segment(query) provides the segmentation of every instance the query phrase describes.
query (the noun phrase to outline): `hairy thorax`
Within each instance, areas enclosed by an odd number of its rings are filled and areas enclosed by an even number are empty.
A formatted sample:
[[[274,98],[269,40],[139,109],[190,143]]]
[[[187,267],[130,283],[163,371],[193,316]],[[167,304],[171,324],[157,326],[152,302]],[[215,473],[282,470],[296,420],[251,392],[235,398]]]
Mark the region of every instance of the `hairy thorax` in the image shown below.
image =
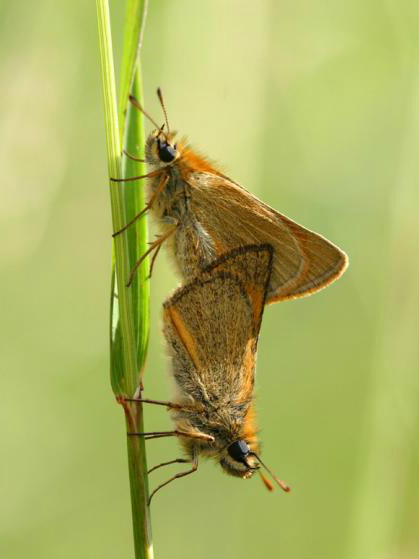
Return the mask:
[[[182,175],[180,166],[166,167],[162,174],[152,178],[149,183],[149,196],[151,197],[163,180],[167,181],[164,189],[158,196],[151,210],[153,215],[157,222],[161,234],[165,235],[176,225],[176,232],[167,239],[166,247],[175,258],[180,273],[187,279],[193,278],[204,267],[214,260],[217,255],[213,240],[191,209],[191,188]]]

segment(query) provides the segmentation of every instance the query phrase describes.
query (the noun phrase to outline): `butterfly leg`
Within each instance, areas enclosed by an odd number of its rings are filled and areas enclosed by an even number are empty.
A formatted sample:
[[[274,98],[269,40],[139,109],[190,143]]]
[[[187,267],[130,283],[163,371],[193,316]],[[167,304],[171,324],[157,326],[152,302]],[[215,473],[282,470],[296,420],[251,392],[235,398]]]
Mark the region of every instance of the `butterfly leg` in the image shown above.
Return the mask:
[[[148,273],[147,279],[151,279],[152,273],[154,266],[155,261],[158,255],[162,245],[163,244],[159,244],[151,260],[149,271],[149,275]]]
[[[163,406],[169,409],[198,412],[202,412],[201,406],[196,404],[192,405],[184,404],[184,405],[173,402],[167,401],[162,401],[143,398],[140,397],[128,398],[123,397],[124,402],[132,402],[145,403]],[[122,398],[121,396],[117,398],[121,404]]]
[[[198,431],[192,431],[190,432],[178,430],[172,430],[174,431],[150,432],[128,432],[127,435],[130,436],[142,436],[146,440],[166,437],[173,436],[190,438],[195,439],[203,440],[207,442],[214,442],[214,437]]]
[[[151,243],[149,248],[140,258],[136,263],[132,270],[131,270],[129,278],[127,284],[127,288],[131,285],[133,280],[135,276],[136,271],[143,261],[151,252],[155,250],[168,238],[175,232],[178,226],[178,222],[176,219],[176,223],[163,235],[158,237],[155,241]]]
[[[149,469],[147,473],[149,474],[155,470],[161,467],[177,463],[190,463],[190,460],[186,459],[179,458],[170,461],[161,463]]]
[[[169,179],[169,175],[165,175],[162,179],[154,192],[151,197],[149,201],[142,210],[138,213],[123,227],[119,230],[113,233],[112,238],[117,236],[126,230],[132,225],[148,211],[151,209],[155,201],[159,195],[165,188]]]
[[[145,178],[151,178],[157,176],[163,172],[164,172],[164,169],[157,169],[146,174],[132,177],[120,178],[118,178],[110,177],[110,181],[113,182],[121,183],[126,182],[130,182],[144,179]]]
[[[123,151],[124,155],[125,155],[130,159],[137,162],[144,163],[146,162],[146,160],[141,158],[138,158],[129,153],[128,151],[124,149]]]
[[[194,454],[192,462],[192,466],[189,470],[182,472],[179,473],[170,478],[165,482],[161,484],[155,489],[153,491],[150,496],[148,500],[148,504],[149,506],[153,497],[157,492],[158,491],[173,481],[180,478],[184,477],[197,471],[198,467],[198,458],[196,454]]]
[[[184,407],[178,404],[168,401],[163,401],[147,399],[139,398],[125,398],[125,401],[144,403],[159,405],[167,407],[171,409],[184,409]]]

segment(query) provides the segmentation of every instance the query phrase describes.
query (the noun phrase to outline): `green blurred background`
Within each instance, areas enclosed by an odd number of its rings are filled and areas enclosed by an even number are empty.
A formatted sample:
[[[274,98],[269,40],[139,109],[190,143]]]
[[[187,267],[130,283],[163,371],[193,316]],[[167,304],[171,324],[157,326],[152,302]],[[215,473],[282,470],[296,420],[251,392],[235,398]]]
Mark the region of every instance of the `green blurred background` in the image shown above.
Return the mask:
[[[418,38],[419,4],[410,0],[327,1],[151,0],[142,60],[147,109],[160,120],[155,88],[163,87],[172,127],[188,135],[194,145],[219,163],[225,172],[278,210],[331,239],[349,253],[350,267],[340,282],[312,297],[267,308],[259,346],[257,398],[264,460],[294,488],[292,494],[268,494],[257,479],[245,483],[224,475],[211,463],[204,463],[196,475],[169,485],[152,503],[155,558],[203,558],[284,557],[291,559],[413,559],[419,556],[419,415],[419,293],[419,75]],[[0,93],[1,369],[0,556],[8,559],[127,558],[133,557],[131,522],[123,416],[113,399],[109,384],[108,321],[111,248],[111,229],[95,4],[81,0],[22,2],[0,2]],[[160,329],[160,304],[178,283],[164,254],[157,262],[152,283],[152,331],[146,378],[147,396],[164,399],[170,396],[165,350]],[[149,441],[149,465],[179,456],[177,441]],[[125,3],[112,1],[116,56],[119,57]],[[165,409],[146,409],[147,428],[168,429],[170,425]],[[153,474],[151,486],[167,477],[167,471]]]

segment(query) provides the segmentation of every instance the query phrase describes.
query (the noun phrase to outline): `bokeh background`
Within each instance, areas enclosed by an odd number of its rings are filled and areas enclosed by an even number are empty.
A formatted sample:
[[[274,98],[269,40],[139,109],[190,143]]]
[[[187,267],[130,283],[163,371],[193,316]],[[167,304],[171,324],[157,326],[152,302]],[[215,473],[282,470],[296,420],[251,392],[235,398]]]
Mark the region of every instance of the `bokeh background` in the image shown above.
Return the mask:
[[[275,208],[340,245],[350,255],[350,268],[339,282],[311,298],[271,306],[265,311],[258,356],[257,405],[266,462],[294,487],[291,495],[267,493],[257,478],[245,483],[225,476],[211,463],[203,463],[198,474],[168,486],[152,505],[155,554],[158,559],[273,557],[292,559],[413,559],[419,556],[419,335],[419,42],[419,4],[408,0],[327,1],[151,0],[143,52],[145,99],[149,111],[161,119],[154,89],[162,85],[172,126],[189,136],[193,144],[220,164],[224,171]],[[5,0],[0,3],[0,229],[1,365],[0,557],[45,559],[133,557],[130,508],[123,415],[113,400],[109,382],[108,321],[111,250],[111,229],[95,2],[42,0],[21,3]],[[164,254],[157,262],[152,283],[152,328],[146,383],[148,397],[170,397],[166,356],[159,324],[162,301],[178,283]],[[148,442],[149,465],[178,456],[176,440]],[[120,55],[124,2],[112,0],[115,52]],[[168,429],[170,424],[165,409],[145,409],[149,429]],[[153,474],[152,485],[165,478],[167,472]]]

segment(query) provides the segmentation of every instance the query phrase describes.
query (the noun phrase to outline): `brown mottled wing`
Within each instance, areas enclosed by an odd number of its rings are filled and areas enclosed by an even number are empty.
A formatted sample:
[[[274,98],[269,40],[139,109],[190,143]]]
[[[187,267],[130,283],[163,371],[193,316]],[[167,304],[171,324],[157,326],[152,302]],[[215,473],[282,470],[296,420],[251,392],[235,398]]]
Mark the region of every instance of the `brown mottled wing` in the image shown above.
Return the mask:
[[[272,249],[268,246],[245,246],[233,251],[221,257],[202,272],[199,277],[177,291],[164,305],[164,331],[172,359],[174,377],[181,391],[201,402],[226,400],[240,402],[249,400],[253,391],[255,361],[257,342],[272,262]]]
[[[199,172],[189,176],[188,183],[193,191],[190,202],[192,212],[215,241],[219,255],[232,246],[240,246],[252,243],[270,243],[274,249],[273,269],[267,294],[267,303],[277,301],[305,296],[326,286],[339,277],[344,271],[347,265],[347,258],[344,252],[323,237],[302,227],[274,210],[228,178],[211,173]]]

